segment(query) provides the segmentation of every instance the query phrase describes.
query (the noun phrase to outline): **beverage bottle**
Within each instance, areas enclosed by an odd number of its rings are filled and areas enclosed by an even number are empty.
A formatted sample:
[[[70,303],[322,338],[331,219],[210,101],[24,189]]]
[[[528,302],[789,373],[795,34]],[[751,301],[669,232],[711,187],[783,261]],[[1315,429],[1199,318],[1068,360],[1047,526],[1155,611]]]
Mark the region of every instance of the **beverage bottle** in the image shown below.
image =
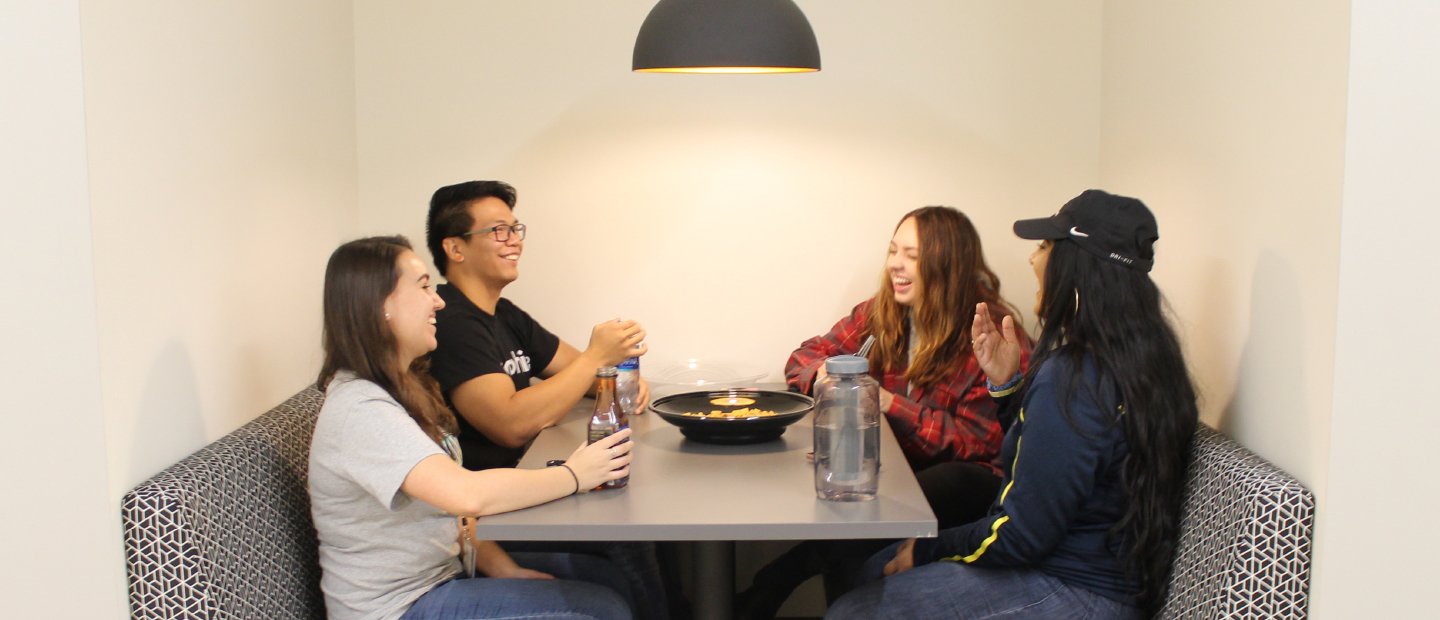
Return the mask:
[[[817,498],[835,501],[862,501],[875,499],[878,489],[879,451],[879,384],[868,375],[868,359],[854,356],[835,356],[826,360],[827,377],[815,385],[816,411],[814,421],[814,479]]]
[[[617,396],[622,412],[629,416],[643,413],[637,409],[639,397],[639,357],[630,357],[625,360],[617,367],[616,386]]]
[[[588,428],[588,443],[593,443],[623,429],[628,428],[628,421],[625,411],[619,406],[616,387],[617,368],[613,366],[604,366],[596,370],[597,386],[594,409]],[[602,483],[599,488],[606,489],[622,488],[628,485],[628,476],[623,478]]]

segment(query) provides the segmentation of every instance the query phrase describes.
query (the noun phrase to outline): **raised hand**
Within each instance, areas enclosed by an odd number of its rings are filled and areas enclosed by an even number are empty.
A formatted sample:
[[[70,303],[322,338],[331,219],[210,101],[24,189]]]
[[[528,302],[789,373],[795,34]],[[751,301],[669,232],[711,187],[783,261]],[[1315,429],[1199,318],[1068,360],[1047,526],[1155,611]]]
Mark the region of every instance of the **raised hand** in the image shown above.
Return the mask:
[[[972,347],[977,361],[991,383],[1000,384],[1008,382],[1020,369],[1022,348],[1016,333],[1013,319],[1006,314],[998,328],[991,317],[987,304],[982,302],[977,304],[971,330]]]

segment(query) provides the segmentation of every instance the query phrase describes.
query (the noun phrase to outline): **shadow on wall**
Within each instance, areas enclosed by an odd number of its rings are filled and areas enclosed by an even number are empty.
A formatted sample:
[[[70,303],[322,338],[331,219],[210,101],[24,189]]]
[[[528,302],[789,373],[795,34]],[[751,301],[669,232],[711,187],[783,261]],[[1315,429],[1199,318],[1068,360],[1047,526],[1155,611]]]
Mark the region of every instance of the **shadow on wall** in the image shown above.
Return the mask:
[[[163,347],[153,363],[132,419],[130,462],[123,470],[127,484],[117,491],[122,494],[135,484],[148,478],[208,443],[193,361],[186,348],[176,340]]]
[[[1312,431],[1307,409],[1310,403],[1303,389],[1307,363],[1302,319],[1306,310],[1301,304],[1296,269],[1273,252],[1266,251],[1259,254],[1252,282],[1249,332],[1237,365],[1234,394],[1216,423],[1219,430],[1247,445],[1255,443],[1255,438],[1266,438],[1277,445],[1311,446]],[[1236,324],[1235,329],[1247,328]]]
[[[1249,308],[1240,308],[1232,289],[1244,278],[1226,261],[1209,258],[1201,262],[1191,261],[1185,275],[1159,275],[1161,268],[1169,272],[1172,268],[1168,261],[1152,275],[1162,292],[1167,317],[1181,339],[1190,373],[1196,388],[1201,421],[1218,429],[1224,422],[1227,409],[1233,405],[1235,370],[1248,331],[1242,331],[1238,317],[1249,317]],[[1163,251],[1166,258],[1174,251]]]

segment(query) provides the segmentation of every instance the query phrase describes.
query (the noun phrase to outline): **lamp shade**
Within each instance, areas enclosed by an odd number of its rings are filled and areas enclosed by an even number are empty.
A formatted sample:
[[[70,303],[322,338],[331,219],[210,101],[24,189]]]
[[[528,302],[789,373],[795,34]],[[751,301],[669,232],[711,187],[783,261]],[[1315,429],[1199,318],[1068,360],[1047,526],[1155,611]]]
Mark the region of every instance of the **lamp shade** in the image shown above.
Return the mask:
[[[696,73],[787,73],[820,71],[820,56],[814,32],[804,14],[792,0],[660,0],[647,16],[637,36],[633,52],[632,69],[639,72]]]

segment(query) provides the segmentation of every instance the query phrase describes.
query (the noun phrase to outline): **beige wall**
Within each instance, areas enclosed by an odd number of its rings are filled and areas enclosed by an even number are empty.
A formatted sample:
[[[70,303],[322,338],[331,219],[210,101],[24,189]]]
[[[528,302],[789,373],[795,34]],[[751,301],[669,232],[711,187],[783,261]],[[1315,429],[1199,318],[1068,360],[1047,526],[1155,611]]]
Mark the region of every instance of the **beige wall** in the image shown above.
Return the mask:
[[[1101,182],[1112,190],[1141,197],[1155,209],[1162,228],[1155,277],[1171,303],[1184,337],[1187,356],[1204,396],[1202,417],[1319,490],[1324,486],[1328,446],[1344,140],[1348,5],[1343,1],[1158,3],[1135,0],[1107,2],[1105,9],[1103,122],[1101,137]]]
[[[1129,0],[1106,2],[1101,177],[1107,188],[1145,198],[1162,222],[1155,276],[1172,304],[1193,372],[1202,393],[1202,418],[1299,478],[1318,496],[1317,557],[1324,557],[1333,532],[1328,520],[1336,317],[1344,163],[1349,5],[1343,1],[1160,3]],[[1311,588],[1318,600],[1326,596],[1325,565],[1316,563]],[[1323,604],[1314,608],[1324,618]]]
[[[318,366],[319,294],[325,259],[339,240],[353,232],[356,219],[356,188],[352,9],[348,1],[181,3],[155,1],[81,4],[91,206],[94,221],[95,289],[99,319],[101,379],[110,459],[109,480],[114,501],[133,485],[269,408],[310,381]]]
[[[7,247],[4,375],[11,406],[0,430],[6,485],[4,530],[6,616],[46,618],[128,617],[118,512],[121,493],[264,410],[307,383],[318,366],[319,290],[325,257],[338,241],[353,232],[357,216],[351,3],[261,3],[71,2],[6,3],[0,10],[4,86],[0,156],[8,173],[1,187],[5,229],[17,236]]]
[[[7,403],[0,424],[0,470],[5,481],[0,502],[0,580],[6,618],[123,618],[124,578],[116,504],[108,500],[91,240],[92,226],[88,201],[78,1],[0,3],[0,150],[0,228],[9,234],[0,251],[5,267],[5,294],[0,316],[0,372]]]
[[[1440,436],[1440,413],[1423,391],[1435,381],[1440,335],[1432,324],[1440,314],[1440,296],[1430,264],[1440,224],[1440,190],[1434,180],[1440,164],[1440,69],[1432,62],[1416,61],[1440,57],[1440,7],[1431,2],[1354,2],[1351,28],[1349,100],[1344,198],[1341,224],[1333,418],[1326,512],[1321,515],[1323,535],[1314,585],[1316,618],[1420,617],[1433,607],[1433,565],[1440,547],[1429,526],[1440,507],[1435,491],[1435,439]]]
[[[1016,216],[1046,214],[1096,180],[1099,112],[1099,2],[1051,3],[1042,9],[989,2],[911,2],[902,13],[872,1],[801,2],[819,37],[826,69],[818,74],[781,76],[695,76],[633,74],[628,69],[634,34],[653,2],[600,3],[572,0],[544,4],[454,2],[356,3],[361,224],[365,232],[403,232],[420,240],[428,195],[441,184],[479,178],[509,179],[521,190],[517,216],[532,227],[519,281],[506,292],[565,339],[583,348],[594,323],[617,315],[636,318],[649,328],[647,369],[690,357],[751,362],[778,381],[787,354],[802,340],[824,330],[877,287],[885,245],[901,214],[926,204],[950,204],[966,210],[978,224],[1010,299],[1029,300],[1035,287],[1025,259],[1031,248],[1008,233]]]
[[[908,2],[903,12],[883,3],[856,1],[800,2],[818,36],[825,68],[820,74],[781,76],[699,76],[631,74],[629,66],[633,37],[653,3],[568,0],[543,4],[455,2],[357,2],[356,19],[361,228],[367,233],[402,232],[421,242],[427,197],[439,185],[479,178],[500,178],[518,185],[517,217],[531,226],[518,281],[505,292],[563,338],[583,349],[593,323],[620,315],[644,322],[651,351],[642,364],[650,373],[687,358],[747,363],[779,381],[786,356],[800,341],[823,331],[877,287],[885,246],[901,214],[927,204],[957,205],[975,219],[1008,297],[1028,312],[1035,285],[1026,260],[1032,246],[1009,233],[1014,218],[1047,214],[1098,179],[1100,2],[1047,3],[1044,7],[977,1]],[[746,584],[756,555],[742,548],[740,584]],[[812,604],[786,613],[821,613]]]
[[[580,347],[592,323],[617,314],[639,318],[651,329],[650,369],[687,356],[752,361],[776,378],[786,353],[872,291],[888,231],[902,212],[930,202],[958,205],[974,217],[1011,298],[1027,308],[1034,286],[1009,221],[1046,212],[1093,184],[1146,199],[1159,213],[1164,233],[1156,276],[1171,300],[1206,400],[1203,415],[1314,487],[1322,501],[1313,596],[1315,617],[1351,617],[1375,608],[1379,592],[1390,616],[1420,609],[1430,545],[1419,535],[1368,535],[1381,508],[1421,486],[1436,416],[1375,384],[1421,384],[1436,336],[1408,326],[1440,306],[1417,272],[1437,197],[1425,182],[1435,166],[1437,76],[1393,59],[1435,56],[1435,10],[1398,2],[1308,2],[1240,3],[909,1],[902,11],[864,0],[802,1],[822,44],[826,70],[813,76],[638,76],[627,71],[631,42],[652,1],[497,3],[459,1],[278,3],[67,2],[6,3],[0,21],[3,81],[4,224],[25,234],[10,246],[12,304],[4,310],[5,368],[18,407],[0,428],[7,471],[45,470],[57,483],[12,477],[3,544],[28,562],[6,568],[2,580],[27,593],[12,610],[31,617],[124,617],[124,583],[115,511],[122,491],[264,410],[308,381],[318,363],[319,289],[324,258],[338,241],[364,233],[402,232],[421,242],[424,201],[437,185],[470,178],[506,178],[521,187],[520,217],[535,227],[512,296]],[[56,573],[82,586],[55,590]]]
[[[1104,89],[1101,149],[1102,183],[1147,198],[1160,214],[1162,259],[1155,275],[1167,292],[1185,332],[1187,352],[1206,397],[1204,417],[1306,482],[1319,498],[1311,612],[1315,618],[1409,617],[1431,606],[1426,597],[1430,560],[1440,548],[1407,521],[1440,507],[1426,488],[1437,419],[1405,389],[1428,382],[1438,338],[1419,323],[1440,313],[1440,300],[1420,268],[1437,224],[1433,175],[1440,132],[1432,111],[1440,104],[1440,79],[1433,67],[1403,60],[1435,57],[1440,10],[1418,2],[1270,2],[1153,3],[1136,0],[1105,3]]]

